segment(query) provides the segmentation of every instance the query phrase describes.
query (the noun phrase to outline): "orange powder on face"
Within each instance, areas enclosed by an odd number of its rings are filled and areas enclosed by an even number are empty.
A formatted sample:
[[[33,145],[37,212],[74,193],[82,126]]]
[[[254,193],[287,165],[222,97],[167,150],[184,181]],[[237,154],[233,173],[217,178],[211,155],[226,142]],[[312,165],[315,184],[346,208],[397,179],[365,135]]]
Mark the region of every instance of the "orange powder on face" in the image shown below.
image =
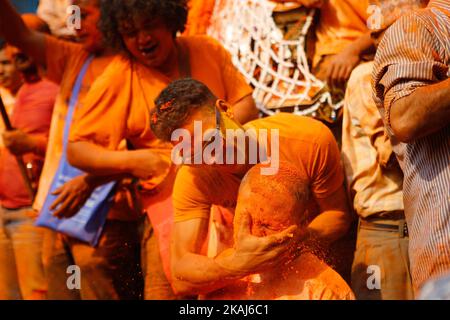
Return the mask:
[[[261,175],[261,169],[264,165],[257,165],[250,170],[244,178],[240,187],[237,206],[234,219],[235,231],[238,230],[243,214],[250,214],[252,223],[252,234],[256,236],[264,236],[281,231],[294,224],[300,225],[303,220],[303,215],[309,192],[307,183],[305,179],[293,165],[285,162],[280,162],[278,173],[274,175]]]

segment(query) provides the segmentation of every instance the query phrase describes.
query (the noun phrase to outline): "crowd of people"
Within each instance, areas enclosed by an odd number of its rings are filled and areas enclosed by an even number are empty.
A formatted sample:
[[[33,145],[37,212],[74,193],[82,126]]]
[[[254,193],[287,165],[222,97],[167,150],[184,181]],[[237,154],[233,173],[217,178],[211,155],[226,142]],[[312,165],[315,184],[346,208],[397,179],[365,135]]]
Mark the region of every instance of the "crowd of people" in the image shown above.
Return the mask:
[[[9,0],[0,0],[0,37],[6,41],[0,49],[0,95],[2,103],[0,154],[0,299],[71,299],[170,300],[180,299],[401,300],[450,297],[450,0],[269,0],[286,37],[305,36],[296,32],[299,8],[317,9],[310,61],[312,71],[343,104],[335,121],[283,112],[268,116],[261,113],[255,103],[252,87],[234,64],[235,60],[220,42],[207,35],[208,27],[223,0],[102,0],[42,1],[36,14],[19,14]],[[79,9],[80,28],[72,30],[66,24],[71,4]],[[79,285],[69,285],[70,270],[79,271]],[[381,19],[375,26],[367,26],[373,12]]]

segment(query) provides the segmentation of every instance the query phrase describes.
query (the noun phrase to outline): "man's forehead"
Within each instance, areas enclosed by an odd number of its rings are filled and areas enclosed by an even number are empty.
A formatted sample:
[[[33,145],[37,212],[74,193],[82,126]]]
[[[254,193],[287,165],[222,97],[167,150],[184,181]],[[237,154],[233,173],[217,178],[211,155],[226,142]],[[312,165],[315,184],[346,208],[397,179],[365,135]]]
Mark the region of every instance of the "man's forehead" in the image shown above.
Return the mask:
[[[4,49],[0,49],[0,61],[3,63],[12,61],[11,60],[8,56],[6,49],[7,48],[2,48]]]

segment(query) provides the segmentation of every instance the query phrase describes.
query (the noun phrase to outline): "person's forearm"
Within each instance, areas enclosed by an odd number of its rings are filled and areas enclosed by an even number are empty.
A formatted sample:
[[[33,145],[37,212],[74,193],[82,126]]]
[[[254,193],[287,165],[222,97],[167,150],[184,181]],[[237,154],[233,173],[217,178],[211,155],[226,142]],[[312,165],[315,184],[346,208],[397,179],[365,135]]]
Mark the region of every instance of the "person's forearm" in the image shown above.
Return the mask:
[[[232,266],[234,249],[228,249],[213,259],[205,256],[192,253],[185,254],[173,268],[173,285],[177,294],[182,295],[192,295],[205,294],[217,290],[235,282],[250,273],[238,270],[238,266]]]
[[[320,214],[309,224],[307,229],[312,237],[318,240],[323,241],[326,243],[331,243],[337,240],[346,234],[349,229],[351,222],[349,215],[343,212],[339,211],[328,211]]]
[[[47,147],[48,139],[47,137],[39,136],[31,136],[32,150],[31,148],[32,152],[33,153],[39,156],[45,156]]]
[[[90,174],[101,176],[109,175],[130,174],[129,165],[132,151],[125,150],[123,151],[109,150],[88,142],[69,142],[67,152],[68,161],[72,165]]]
[[[391,107],[390,112],[390,121],[392,129],[397,139],[407,143],[426,136],[440,130],[450,124],[450,77],[448,79],[435,84],[430,85],[417,88],[414,92],[407,96],[394,102]]]
[[[105,176],[100,176],[88,174],[86,174],[85,177],[87,183],[94,188],[96,188],[107,183],[115,181],[119,181],[123,179],[129,178],[131,177],[127,174],[120,174]]]
[[[4,38],[8,43],[19,48],[27,54],[34,58],[35,62],[41,65],[45,65],[45,44],[44,35],[29,29],[25,24],[20,16],[11,4],[9,0],[0,0],[0,37]]]

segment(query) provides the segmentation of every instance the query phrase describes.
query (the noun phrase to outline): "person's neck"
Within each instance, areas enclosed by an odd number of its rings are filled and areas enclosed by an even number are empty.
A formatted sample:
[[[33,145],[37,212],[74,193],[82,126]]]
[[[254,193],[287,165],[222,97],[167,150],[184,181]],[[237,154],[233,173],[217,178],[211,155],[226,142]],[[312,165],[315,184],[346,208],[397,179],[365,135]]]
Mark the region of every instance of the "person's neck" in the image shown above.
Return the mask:
[[[5,88],[14,98],[17,94],[17,93],[22,86],[23,84],[23,82],[20,82],[15,85],[11,87],[7,88]]]
[[[95,56],[97,58],[105,57],[115,55],[115,53],[113,49],[109,48],[101,48],[91,52],[91,54]]]
[[[33,84],[38,82],[42,80],[42,79],[38,73],[34,73],[34,72],[32,73],[23,73],[23,77],[24,83],[29,84]]]
[[[173,80],[179,75],[179,67],[180,69],[179,62],[179,51],[178,47],[176,43],[176,39],[174,39],[172,47],[169,54],[166,59],[160,66],[156,67],[156,69],[160,72]]]

